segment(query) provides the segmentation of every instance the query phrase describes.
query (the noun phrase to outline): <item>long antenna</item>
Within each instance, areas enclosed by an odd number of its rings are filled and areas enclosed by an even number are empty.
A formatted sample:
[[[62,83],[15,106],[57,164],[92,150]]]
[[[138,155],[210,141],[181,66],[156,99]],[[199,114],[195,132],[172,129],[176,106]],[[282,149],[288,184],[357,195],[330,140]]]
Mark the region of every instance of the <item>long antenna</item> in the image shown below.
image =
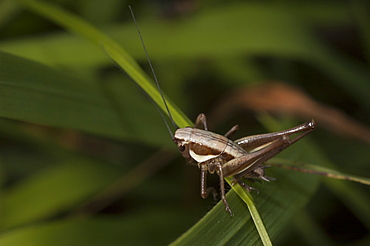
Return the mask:
[[[153,76],[155,82],[158,90],[161,96],[166,109],[169,117],[172,123],[175,128],[179,128],[178,127],[174,121],[174,120],[170,111],[168,105],[166,101],[162,90],[159,84],[154,68],[152,64],[149,56],[140,30],[138,25],[133,11],[130,5],[129,4],[129,8],[134,22],[139,35],[140,39],[142,45]],[[173,138],[173,135],[171,130],[161,111],[154,102],[155,105],[163,119],[170,133],[172,138]]]

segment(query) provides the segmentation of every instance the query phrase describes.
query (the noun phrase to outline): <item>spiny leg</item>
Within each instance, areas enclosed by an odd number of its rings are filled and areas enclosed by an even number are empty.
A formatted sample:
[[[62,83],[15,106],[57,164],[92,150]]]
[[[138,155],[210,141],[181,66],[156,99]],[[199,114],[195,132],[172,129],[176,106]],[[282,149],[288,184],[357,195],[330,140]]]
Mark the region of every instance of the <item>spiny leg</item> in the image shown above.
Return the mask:
[[[209,172],[205,169],[204,171],[202,168],[201,173],[201,195],[203,199],[207,198],[210,193],[212,193],[214,200],[217,200],[217,195],[218,195],[214,187],[210,187],[206,188],[206,184],[207,172]]]
[[[239,131],[239,126],[237,125],[236,125],[230,129],[224,136],[228,138],[230,138],[238,129]]]
[[[262,164],[280,152],[288,146],[289,146],[291,141],[288,136],[280,136],[280,139],[276,139],[272,144],[260,150],[244,156],[232,160],[228,162],[223,165],[223,169],[225,176],[234,176],[234,183],[236,182],[247,189],[249,191],[255,190],[258,194],[258,190],[245,184],[241,179],[244,178],[249,178],[253,179],[258,178],[262,179],[266,181],[274,180],[274,178],[265,176],[264,171],[265,166]],[[240,171],[236,171],[236,173],[227,172],[227,170],[235,170],[238,166]]]
[[[289,137],[285,136],[281,136],[280,138],[273,141],[270,145],[252,153],[246,154],[237,158],[235,158],[223,164],[222,169],[223,169],[223,173],[225,177],[232,176],[238,176],[242,174],[245,175],[249,173],[277,154],[290,145],[290,141]]]
[[[199,166],[201,170],[201,194],[202,198],[206,198],[211,192],[213,196],[216,201],[217,195],[217,193],[213,187],[210,187],[206,188],[206,180],[208,171],[208,167],[205,165],[200,164]],[[222,167],[219,163],[217,166],[217,172],[220,178],[220,182],[221,198],[225,206],[227,211],[229,212],[231,216],[233,215],[231,210],[226,200],[225,191],[224,178],[223,174]],[[208,127],[206,119],[206,116],[203,114],[199,114],[196,120],[195,125],[196,128],[201,129],[208,131]],[[234,132],[238,130],[238,126],[236,125],[228,131],[225,135],[227,137],[234,133]]]
[[[273,181],[277,180],[276,179],[276,178],[270,176],[266,176],[265,173],[264,169],[272,166],[270,165],[261,165],[263,173],[257,173],[260,174],[259,177],[261,179],[268,182]]]
[[[277,179],[274,178],[269,176],[265,176],[265,172],[264,169],[271,166],[269,166],[261,165],[257,166],[253,169],[248,170],[248,172],[243,172],[232,177],[234,178],[233,184],[237,183],[244,187],[249,192],[253,191],[252,190],[256,191],[257,194],[259,194],[259,190],[246,184],[242,181],[242,178],[245,178],[250,180],[254,182],[263,180],[267,182],[273,181]]]
[[[199,114],[196,120],[195,124],[195,128],[202,129],[208,131],[208,127],[206,117],[202,112],[201,114]],[[230,129],[224,136],[228,138],[238,130],[239,130],[239,126],[237,125],[236,125]]]
[[[233,177],[233,180],[232,185],[235,185],[237,183],[243,187],[249,192],[251,192],[253,189],[258,195],[259,193],[258,189],[257,189],[246,184],[239,178],[237,178]]]
[[[253,163],[243,171],[238,173],[233,176],[236,181],[243,186],[250,192],[252,190],[256,190],[258,194],[258,192],[256,189],[245,184],[241,179],[244,178],[250,179],[254,179],[258,178],[270,182],[268,181],[276,180],[272,177],[265,176],[264,168],[267,168],[262,164],[280,152],[287,147],[291,145],[291,139],[287,136],[283,135],[279,139],[275,140],[272,144],[265,148],[251,154],[256,156],[250,160]]]
[[[217,174],[218,174],[220,179],[220,183],[221,199],[225,206],[226,212],[227,210],[230,214],[230,216],[233,216],[233,214],[230,208],[226,199],[225,191],[224,178],[223,172],[221,164],[217,164]]]
[[[205,164],[201,165],[200,164],[201,172],[201,194],[202,198],[206,198],[209,194],[210,193],[212,193],[215,201],[217,197],[217,193],[213,187],[206,188],[206,179],[208,170],[207,166]],[[222,168],[221,164],[218,164],[216,168],[217,168],[217,171],[216,171],[220,178],[220,183],[221,199],[225,206],[225,209],[229,212],[231,216],[233,215],[231,210],[226,200],[225,192],[224,179]]]
[[[316,124],[313,120],[287,130],[272,133],[262,134],[250,136],[235,140],[234,142],[244,149],[253,152],[261,148],[262,148],[271,143],[271,142],[284,136],[288,137],[294,134],[301,133],[301,135],[297,136],[291,140],[289,145],[293,144],[307,135],[315,129]]]
[[[199,114],[195,122],[195,128],[202,129],[208,131],[208,127],[206,119],[206,116],[202,113],[200,114]]]

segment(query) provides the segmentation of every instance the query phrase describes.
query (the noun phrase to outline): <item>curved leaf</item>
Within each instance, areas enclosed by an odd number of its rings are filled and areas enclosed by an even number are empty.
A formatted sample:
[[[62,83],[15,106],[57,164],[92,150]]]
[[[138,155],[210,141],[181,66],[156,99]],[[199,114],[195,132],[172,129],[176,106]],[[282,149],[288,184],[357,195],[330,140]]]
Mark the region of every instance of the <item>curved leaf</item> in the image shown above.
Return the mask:
[[[305,3],[286,6],[280,4],[242,3],[235,3],[225,6],[215,7],[183,22],[179,21],[176,28],[171,24],[149,20],[140,20],[140,26],[145,32],[145,39],[148,44],[157,44],[150,48],[150,54],[153,58],[162,59],[168,59],[172,57],[179,57],[183,59],[209,57],[238,57],[242,54],[251,57],[267,55],[271,56],[288,57],[302,61],[333,78],[333,82],[337,84],[352,94],[354,98],[369,108],[370,104],[367,98],[369,72],[367,68],[355,60],[345,56],[329,47],[322,41],[317,39],[311,31],[311,27],[304,17],[309,14],[316,21],[325,16],[326,20],[350,24],[351,20],[347,5],[335,4],[321,4],[316,8]],[[108,61],[104,56],[93,51],[94,47],[71,37],[61,35],[43,39],[37,38],[32,42],[25,44],[23,40],[3,44],[2,49],[38,59],[55,65],[55,61],[50,60],[50,55],[45,50],[45,46],[58,53],[62,63],[67,62],[73,66],[78,66],[82,63],[96,65]],[[111,28],[111,33],[136,57],[145,57],[135,34],[135,28],[133,24]],[[42,11],[51,18],[55,19],[61,14],[44,7]],[[30,8],[37,8],[33,1],[24,1]],[[81,29],[82,25],[67,27],[74,31]],[[55,20],[68,22],[72,19],[68,15],[63,19]],[[91,32],[93,40],[97,41],[98,36]],[[62,41],[63,47],[59,47]],[[185,39],[187,44],[183,45]],[[219,33],[221,27],[223,31]]]
[[[61,220],[54,222],[41,223],[27,227],[21,228],[15,231],[11,231],[0,235],[0,245],[5,246],[12,246],[16,245],[29,246],[35,245],[42,246],[66,246],[71,245],[90,246],[141,245],[164,245],[168,244],[169,237],[174,237],[183,230],[183,223],[178,223],[178,219],[184,221],[184,216],[168,209],[167,209],[162,211],[146,211],[143,213],[122,217],[112,216],[108,216],[100,218],[80,219],[73,219]],[[159,223],[171,225],[166,230],[167,237],[163,237],[163,228],[157,225]]]
[[[343,180],[348,180],[368,185],[370,185],[370,178],[367,178],[354,175],[348,174],[329,168],[316,165],[306,164],[300,164],[296,162],[290,162],[286,160],[278,159],[275,158],[273,163],[270,164],[272,165],[292,170],[297,171],[325,176],[331,178]]]
[[[112,168],[108,168],[100,163],[95,163],[75,160],[75,161],[68,162],[53,166],[27,179],[8,190],[5,190],[2,195],[3,201],[1,205],[2,212],[2,218],[0,222],[0,227],[5,229],[38,221],[59,213],[72,206],[76,205],[102,188],[118,177],[119,170]]]
[[[319,182],[319,176],[301,173],[294,173],[278,168],[270,168],[266,171],[269,176],[275,177],[278,180],[267,183],[255,183],[251,185],[259,190],[259,194],[251,193],[258,210],[266,227],[268,233],[272,241],[276,239],[280,233],[293,217],[309,200],[318,186]],[[172,245],[188,245],[197,244],[220,245],[236,245],[240,244],[257,245],[262,245],[255,226],[246,206],[236,194],[233,190],[228,192],[227,199],[234,216],[231,218],[225,210],[223,203],[219,202],[210,212],[188,231],[175,241]],[[304,161],[312,160],[316,163],[323,163],[324,159],[318,155],[317,149],[303,141],[297,145],[293,146],[281,153],[284,157],[290,159],[294,152],[294,157]]]
[[[153,106],[144,99],[139,91],[130,83],[101,84],[95,81],[87,81],[47,67],[43,65],[12,55],[0,52],[0,115],[6,118],[37,123],[44,125],[76,129],[96,134],[118,139],[124,138],[133,140],[138,139],[144,142],[161,146],[172,144],[159,136],[168,134]],[[133,120],[141,117],[142,126]],[[152,122],[149,126],[145,122]]]

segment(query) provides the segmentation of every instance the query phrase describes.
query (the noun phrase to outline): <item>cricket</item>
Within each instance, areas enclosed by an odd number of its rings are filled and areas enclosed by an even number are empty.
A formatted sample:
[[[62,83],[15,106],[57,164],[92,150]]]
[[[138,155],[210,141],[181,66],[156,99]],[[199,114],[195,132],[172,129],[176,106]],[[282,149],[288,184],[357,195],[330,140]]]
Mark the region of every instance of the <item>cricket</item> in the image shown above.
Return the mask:
[[[233,184],[238,183],[249,192],[255,190],[258,194],[258,190],[244,183],[242,179],[271,181],[276,179],[265,175],[265,168],[268,167],[264,163],[282,151],[306,136],[316,128],[316,124],[314,120],[309,121],[302,124],[286,130],[270,133],[249,136],[234,140],[229,139],[239,128],[238,125],[233,126],[226,134],[222,135],[209,131],[205,114],[199,114],[193,127],[179,128],[175,123],[168,106],[151,62],[132,9],[129,7],[135,24],[151,70],[157,87],[171,122],[177,130],[173,134],[163,114],[156,104],[154,103],[163,119],[170,134],[179,151],[189,164],[197,165],[200,170],[201,192],[201,197],[205,199],[211,193],[215,200],[218,195],[214,187],[207,187],[207,173],[213,174],[215,173],[219,176],[221,201],[224,203],[226,211],[232,216],[233,214],[226,198],[224,178],[232,176]]]

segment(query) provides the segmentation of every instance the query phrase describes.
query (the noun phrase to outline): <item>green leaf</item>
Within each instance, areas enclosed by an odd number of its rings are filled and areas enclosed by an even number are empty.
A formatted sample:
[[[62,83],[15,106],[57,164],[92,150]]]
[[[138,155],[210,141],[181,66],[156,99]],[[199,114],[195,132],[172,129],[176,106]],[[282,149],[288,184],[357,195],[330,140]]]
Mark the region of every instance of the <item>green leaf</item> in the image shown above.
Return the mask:
[[[102,188],[118,177],[119,173],[118,170],[112,167],[108,168],[100,163],[96,163],[79,160],[75,160],[46,168],[44,171],[38,173],[19,183],[10,189],[3,192],[2,197],[3,200],[1,208],[3,212],[2,219],[0,223],[1,228],[9,228],[40,220],[64,211],[69,208],[76,205]]]
[[[147,76],[132,57],[121,47],[115,42],[88,23],[69,13],[52,5],[46,4],[48,3],[29,0],[22,0],[21,2],[25,4],[25,6],[38,13],[54,21],[65,28],[80,35],[84,36],[103,48],[114,61],[139,85],[165,113],[168,113],[165,108],[161,96],[158,91],[156,86],[151,83]],[[167,100],[168,106],[173,115],[173,117],[178,126],[183,127],[191,125],[191,121],[183,114],[179,114],[179,110],[176,110],[170,100]]]
[[[48,222],[36,224],[13,231],[9,231],[0,235],[0,245],[5,246],[12,246],[16,245],[29,246],[35,245],[42,246],[67,246],[71,245],[90,246],[103,246],[126,245],[167,245],[169,239],[174,237],[183,230],[184,223],[177,223],[180,221],[187,223],[186,218],[177,212],[170,209],[164,209],[160,211],[156,210],[148,210],[144,212],[136,213],[126,216],[107,216],[103,217],[86,219],[87,218],[61,220],[54,222]],[[163,236],[163,228],[158,224],[164,224],[171,225],[165,230],[166,236]]]
[[[37,123],[44,125],[66,128],[71,128],[95,134],[118,139],[130,139],[160,146],[172,144],[171,142],[158,136],[168,135],[162,121],[153,107],[131,83],[108,83],[103,85],[95,81],[87,81],[55,70],[34,62],[8,54],[0,52],[0,115],[6,118]],[[152,122],[149,126],[145,122]],[[140,118],[139,125],[136,119]]]
[[[254,3],[235,3],[224,6],[215,6],[207,11],[199,13],[192,18],[177,22],[177,24],[160,22],[149,19],[140,20],[140,26],[145,33],[146,44],[155,44],[149,48],[152,59],[162,60],[175,58],[183,60],[190,59],[198,59],[206,57],[219,58],[238,58],[242,55],[251,58],[267,56],[285,57],[303,62],[313,67],[322,73],[332,78],[333,82],[353,95],[355,99],[370,109],[370,104],[367,98],[369,72],[367,67],[333,49],[323,41],[316,38],[312,31],[315,22],[325,17],[326,24],[334,22],[336,25],[351,24],[351,19],[348,13],[348,6],[339,4],[318,4],[316,9],[314,3],[288,4]],[[98,53],[98,49],[89,44],[65,35],[52,36],[45,38],[36,38],[26,43],[22,40],[15,42],[3,43],[2,49],[6,50],[51,64],[62,64],[72,66],[78,66],[91,64],[95,66],[107,62],[106,57]],[[115,37],[136,57],[144,58],[143,51],[135,34],[135,28],[133,24],[110,28],[110,34]],[[48,8],[44,2],[39,10],[58,22],[71,23],[71,17]],[[67,27],[76,32],[82,31],[87,25],[69,26]],[[85,30],[96,43],[99,37],[89,28]],[[37,6],[33,1],[25,1],[28,7],[36,10]],[[58,61],[51,60],[48,52],[56,52]],[[51,50],[45,53],[45,47]]]
[[[266,170],[268,176],[274,177],[278,180],[267,183],[255,183],[251,185],[259,190],[259,194],[251,193],[252,197],[267,230],[269,236],[272,241],[276,240],[279,234],[294,216],[309,200],[318,186],[320,178],[318,176],[302,173],[293,173],[290,171],[272,167]],[[219,202],[210,212],[188,231],[175,241],[172,245],[187,245],[198,244],[221,245],[236,245],[248,242],[248,245],[262,245],[261,239],[259,238],[256,226],[253,221],[245,203],[232,190],[228,192],[227,199],[234,216],[232,217],[226,212],[223,203]],[[313,161],[316,163],[324,163],[324,158],[319,156],[317,149],[305,141],[302,141],[295,146],[292,146],[281,154],[286,158],[291,159],[294,152],[294,158],[305,161]]]
[[[119,124],[118,118],[115,114],[109,107],[109,103],[103,96],[97,83],[91,83],[54,70],[42,65],[15,56],[0,52],[0,62],[1,68],[0,73],[1,79],[0,83],[1,103],[0,112],[2,117],[39,123],[47,125],[63,127],[73,127],[79,129],[83,129],[87,131],[96,132],[112,136],[122,134],[121,126]],[[110,129],[103,126],[110,123]]]
[[[353,175],[344,173],[333,169],[316,165],[294,162],[290,162],[286,160],[278,159],[274,158],[274,163],[270,164],[272,165],[292,170],[325,176],[331,178],[343,180],[347,180],[356,182],[368,185],[370,185],[370,179],[368,178]]]

